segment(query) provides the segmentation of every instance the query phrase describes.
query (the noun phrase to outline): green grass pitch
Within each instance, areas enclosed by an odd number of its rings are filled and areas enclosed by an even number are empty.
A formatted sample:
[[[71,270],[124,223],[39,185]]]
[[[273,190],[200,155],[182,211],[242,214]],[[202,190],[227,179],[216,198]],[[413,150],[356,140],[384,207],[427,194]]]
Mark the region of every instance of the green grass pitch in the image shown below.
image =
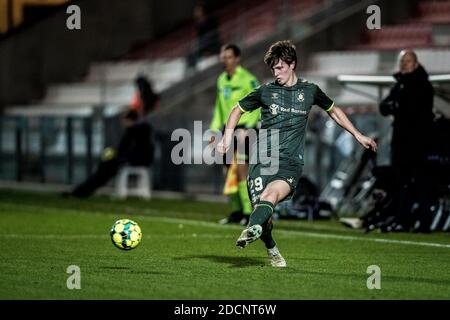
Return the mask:
[[[55,194],[9,191],[1,190],[0,195],[0,299],[290,299],[450,299],[450,233],[416,234],[364,234],[360,231],[347,229],[334,221],[275,221],[274,237],[288,264],[288,268],[276,269],[269,266],[263,244],[260,240],[241,250],[234,246],[241,230],[241,226],[221,226],[216,223],[229,210],[225,204],[157,199],[149,201],[132,200],[121,201],[99,196],[87,200],[63,199]],[[139,223],[143,232],[142,243],[133,251],[121,251],[113,246],[109,237],[109,229],[117,218],[130,218]],[[66,268],[71,265],[79,265],[81,273],[81,290],[69,290],[65,284],[69,276]],[[381,269],[381,289],[368,290],[367,285],[367,267],[375,264]]]

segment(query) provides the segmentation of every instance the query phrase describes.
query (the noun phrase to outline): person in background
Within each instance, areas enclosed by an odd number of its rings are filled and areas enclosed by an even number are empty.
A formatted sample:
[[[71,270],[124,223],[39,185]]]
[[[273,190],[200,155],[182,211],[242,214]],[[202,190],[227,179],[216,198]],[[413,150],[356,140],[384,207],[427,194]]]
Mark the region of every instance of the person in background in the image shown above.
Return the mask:
[[[63,197],[68,197],[85,198],[89,197],[95,193],[97,189],[103,186],[112,178],[117,174],[120,168],[126,165],[133,166],[151,166],[153,160],[154,146],[151,138],[152,134],[152,128],[144,119],[140,117],[137,111],[133,110],[128,110],[122,118],[122,123],[125,130],[120,142],[116,148],[109,147],[104,150],[99,164],[96,171],[82,183],[78,185],[70,192],[63,193]]]
[[[391,144],[391,164],[395,175],[394,180],[395,185],[394,189],[396,200],[398,204],[398,215],[392,225],[387,227],[391,231],[407,231],[411,229],[414,221],[412,214],[412,208],[415,200],[419,200],[419,210],[422,217],[429,215],[429,210],[432,200],[432,184],[428,180],[425,163],[427,150],[427,143],[429,139],[434,117],[433,108],[433,101],[434,91],[424,67],[419,63],[416,53],[411,50],[402,50],[399,55],[399,71],[393,75],[396,81],[389,94],[380,104],[380,113],[384,116],[393,116],[393,130]],[[426,228],[424,223],[421,229]]]
[[[160,103],[160,99],[159,95],[155,93],[149,81],[146,76],[142,75],[138,75],[135,80],[136,90],[132,100],[129,106],[129,110],[137,112],[138,116],[142,117],[158,108]]]
[[[195,69],[200,57],[207,55],[218,54],[221,46],[218,28],[218,24],[214,15],[208,13],[204,4],[200,3],[195,5],[193,12],[196,34],[196,38],[190,51],[187,57],[187,71],[191,71]]]
[[[256,88],[259,84],[255,76],[240,65],[240,60],[241,52],[238,46],[234,44],[225,44],[221,49],[220,57],[225,70],[220,75],[217,80],[217,93],[213,116],[210,126],[211,131],[219,132],[223,130],[233,106],[243,97]],[[252,205],[248,194],[247,183],[249,152],[249,146],[246,146],[245,153],[241,154],[236,150],[232,150],[235,158],[231,165],[225,164],[226,178],[224,189],[224,194],[228,195],[230,199],[232,210],[231,214],[218,222],[222,224],[233,223],[240,223],[244,225],[248,224],[248,218],[252,211]],[[242,145],[246,144],[247,129],[256,129],[260,116],[260,111],[256,110],[247,114],[240,119],[236,129],[237,131],[238,143]]]

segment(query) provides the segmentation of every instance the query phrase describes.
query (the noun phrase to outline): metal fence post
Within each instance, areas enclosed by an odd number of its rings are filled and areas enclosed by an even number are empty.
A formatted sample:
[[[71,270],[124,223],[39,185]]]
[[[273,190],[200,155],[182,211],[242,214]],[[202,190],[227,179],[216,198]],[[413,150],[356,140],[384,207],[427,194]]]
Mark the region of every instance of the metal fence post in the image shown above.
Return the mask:
[[[73,161],[74,163],[73,156],[73,138],[72,140],[73,132],[72,133],[73,125],[73,121],[72,117],[67,117],[66,120],[66,144],[67,150],[66,148],[67,154],[66,153],[67,161],[67,184],[71,184],[73,180]]]
[[[16,181],[20,182],[21,180],[22,182],[23,174],[23,165],[22,144],[22,139],[23,123],[23,119],[20,117],[16,117],[15,138],[15,145],[16,167]]]
[[[91,175],[92,171],[92,118],[85,118],[84,121],[84,129],[86,137],[86,173],[88,177]]]

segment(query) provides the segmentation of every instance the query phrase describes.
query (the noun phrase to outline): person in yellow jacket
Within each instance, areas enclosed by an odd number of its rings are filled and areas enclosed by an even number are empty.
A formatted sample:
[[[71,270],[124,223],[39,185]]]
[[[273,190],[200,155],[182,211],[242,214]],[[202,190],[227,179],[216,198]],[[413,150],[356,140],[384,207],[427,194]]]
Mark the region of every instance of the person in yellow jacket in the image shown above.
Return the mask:
[[[215,107],[212,120],[210,126],[210,130],[218,132],[223,131],[233,106],[242,98],[252,91],[259,85],[258,81],[254,75],[240,65],[240,57],[241,53],[239,47],[234,44],[226,44],[222,46],[220,56],[225,69],[218,78],[217,83],[217,93]],[[252,205],[248,195],[247,183],[249,152],[249,147],[246,145],[245,154],[234,153],[232,165],[225,165],[226,171],[226,179],[223,193],[230,196],[232,211],[228,217],[218,221],[222,224],[237,222],[246,225],[249,217],[252,211]],[[237,126],[239,130],[236,135],[238,143],[245,143],[247,129],[256,129],[260,118],[260,109],[247,113],[242,116]],[[246,160],[241,162],[237,163],[236,159]]]

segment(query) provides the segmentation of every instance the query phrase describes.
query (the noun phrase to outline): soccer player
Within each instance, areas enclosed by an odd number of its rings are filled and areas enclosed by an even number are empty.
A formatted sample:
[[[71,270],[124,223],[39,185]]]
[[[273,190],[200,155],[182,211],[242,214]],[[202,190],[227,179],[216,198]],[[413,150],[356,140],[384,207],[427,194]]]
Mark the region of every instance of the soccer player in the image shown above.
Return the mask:
[[[239,47],[233,44],[227,44],[221,47],[221,59],[225,69],[218,78],[217,83],[217,94],[213,118],[209,128],[213,131],[218,132],[223,130],[230,113],[233,107],[238,101],[256,88],[259,84],[254,75],[240,65],[240,57],[241,53]],[[240,154],[236,152],[235,157],[240,160],[239,162],[233,161],[230,167],[227,164],[226,184],[225,182],[224,193],[230,196],[232,212],[227,218],[220,220],[220,223],[224,224],[232,222],[239,222],[246,226],[248,219],[252,211],[252,205],[249,198],[247,186],[248,162],[248,152]],[[260,110],[255,110],[242,116],[236,126],[238,139],[238,143],[245,144],[246,130],[250,128],[255,128],[260,118]]]
[[[376,151],[377,146],[374,140],[361,134],[353,125],[341,109],[334,105],[334,103],[318,86],[303,79],[298,78],[296,74],[297,58],[295,46],[289,40],[283,40],[272,44],[265,56],[264,61],[269,67],[276,81],[260,86],[241,100],[234,106],[227,123],[224,136],[217,146],[219,152],[224,153],[228,150],[233,138],[233,131],[242,116],[251,111],[261,108],[261,129],[267,129],[268,133],[266,154],[271,154],[276,147],[279,153],[278,160],[279,165],[276,173],[269,175],[262,171],[264,165],[259,161],[252,161],[261,138],[259,135],[252,149],[248,180],[249,188],[254,207],[248,224],[237,240],[236,245],[242,249],[259,238],[265,243],[272,267],[286,267],[286,262],[280,253],[272,236],[272,215],[274,208],[278,203],[291,197],[302,172],[304,161],[304,154],[305,134],[308,116],[313,104],[325,110],[334,121],[354,136],[357,141],[365,148]],[[275,132],[279,135],[279,145],[272,145],[268,143]]]

